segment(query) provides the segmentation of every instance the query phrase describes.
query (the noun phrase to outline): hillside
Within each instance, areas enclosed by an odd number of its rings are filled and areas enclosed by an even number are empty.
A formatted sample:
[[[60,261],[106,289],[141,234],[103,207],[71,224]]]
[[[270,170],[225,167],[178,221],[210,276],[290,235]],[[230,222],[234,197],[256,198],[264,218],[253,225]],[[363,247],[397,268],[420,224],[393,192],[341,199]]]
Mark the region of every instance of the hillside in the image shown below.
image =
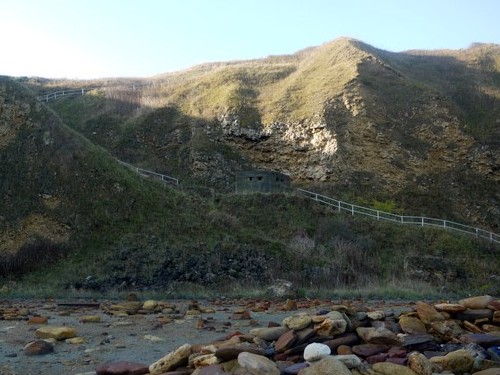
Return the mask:
[[[194,223],[203,219],[205,205],[174,190],[166,190],[163,186],[146,182],[119,164],[106,151],[95,145],[63,124],[57,115],[34,98],[31,93],[7,77],[0,77],[0,192],[2,203],[0,207],[0,266],[3,274],[22,274],[54,263],[57,259],[79,254],[82,248],[92,252],[92,243],[101,247],[105,244],[113,244],[127,234],[142,233],[146,236],[159,226],[184,226],[185,236],[191,234],[184,220]],[[174,218],[179,211],[179,205],[188,210],[196,208],[198,212],[195,219],[188,214]]]
[[[188,181],[230,191],[235,170],[254,168],[276,170],[289,174],[296,184],[310,186],[335,196],[351,199],[390,201],[407,214],[436,216],[478,225],[500,231],[500,196],[496,186],[500,178],[498,142],[500,138],[500,46],[478,44],[460,51],[414,51],[395,53],[379,50],[356,40],[342,38],[321,46],[310,48],[289,56],[274,56],[259,60],[207,64],[141,81],[86,82],[87,86],[100,86],[92,94],[49,103],[67,124],[119,158]],[[28,84],[39,92],[74,86],[83,87],[82,82],[44,82]]]
[[[1,176],[0,193],[5,204],[0,207],[0,248],[2,273],[10,277],[49,266],[58,287],[105,289],[111,287],[171,288],[178,283],[202,285],[267,282],[277,277],[292,279],[300,285],[358,286],[395,281],[400,285],[414,282],[412,278],[452,288],[498,292],[495,246],[441,231],[407,228],[342,217],[292,194],[238,196],[233,193],[235,171],[252,168],[282,171],[290,175],[294,184],[354,202],[399,212],[449,219],[500,232],[499,151],[500,105],[499,46],[478,44],[462,51],[412,51],[397,54],[379,50],[356,40],[343,38],[287,56],[272,56],[259,60],[212,63],[147,79],[117,79],[102,81],[57,81],[35,78],[1,79],[0,144]],[[119,164],[115,158],[178,178],[183,191],[140,178]],[[85,93],[50,101],[38,100],[34,97],[55,91],[85,88]],[[429,270],[414,269],[416,256],[428,259]],[[43,273],[33,272],[28,281],[48,283]]]

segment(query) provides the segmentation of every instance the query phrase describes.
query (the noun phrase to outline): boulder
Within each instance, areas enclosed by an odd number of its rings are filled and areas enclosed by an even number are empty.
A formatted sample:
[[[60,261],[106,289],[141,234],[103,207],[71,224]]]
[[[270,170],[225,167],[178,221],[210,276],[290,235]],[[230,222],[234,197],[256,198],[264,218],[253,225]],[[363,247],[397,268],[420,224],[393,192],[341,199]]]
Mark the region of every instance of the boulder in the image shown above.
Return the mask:
[[[304,360],[308,362],[314,362],[319,360],[330,355],[331,353],[331,349],[327,345],[320,343],[312,343],[308,345],[307,345],[305,349],[304,350]]]
[[[285,333],[289,330],[287,327],[279,326],[280,327],[275,327],[257,328],[251,329],[249,333],[254,336],[266,341],[274,341],[278,339],[281,335]]]
[[[64,326],[56,327],[45,326],[38,328],[35,332],[36,337],[41,339],[45,339],[52,338],[58,340],[64,340],[70,338],[77,337],[76,330],[73,328]]]
[[[299,371],[298,375],[352,375],[351,371],[347,367],[345,364],[339,361],[332,356],[328,356],[315,362],[308,367]]]
[[[165,356],[159,360],[155,362],[149,366],[149,371],[151,375],[155,375],[163,373],[171,370],[177,367],[187,363],[190,356],[192,352],[192,348],[190,344],[185,344],[178,348],[174,351],[169,353]]]
[[[306,315],[296,315],[288,317],[287,317],[283,319],[283,325],[287,327],[296,331],[299,331],[308,327],[312,322],[312,320],[310,316]]]
[[[356,331],[361,339],[368,343],[372,344],[391,345],[401,345],[401,342],[397,336],[391,331],[385,328],[379,327],[381,328],[367,327],[357,327]]]
[[[426,324],[430,323],[434,321],[445,320],[445,319],[442,314],[438,312],[435,308],[428,304],[424,302],[418,302],[417,301],[416,306],[417,313],[421,321],[425,324]]]
[[[373,320],[382,320],[385,318],[385,314],[384,311],[378,310],[374,311],[367,312],[367,315],[368,319]]]
[[[461,312],[467,309],[468,308],[460,304],[446,303],[440,303],[434,305],[434,308],[440,312],[444,312],[452,314],[452,313],[456,313]]]
[[[23,349],[25,354],[29,356],[42,355],[48,354],[53,352],[54,348],[53,344],[47,341],[43,340],[35,340],[35,341],[28,343]]]
[[[141,363],[126,361],[117,361],[115,362],[111,362],[101,365],[96,368],[96,375],[139,375],[148,374],[149,370],[147,365]]]
[[[292,297],[295,295],[295,291],[293,289],[293,283],[289,281],[281,279],[277,279],[267,289],[269,296],[275,298],[281,298]]]
[[[353,354],[349,354],[351,355],[339,355],[333,356],[333,358],[343,363],[350,369],[357,368],[361,366],[362,364],[362,360],[357,356]]]
[[[441,339],[445,341],[449,341],[453,339],[457,339],[462,335],[463,331],[458,321],[452,320],[447,320],[443,321],[436,321],[431,323],[431,332],[437,335]]]
[[[401,328],[404,333],[411,334],[423,334],[427,333],[427,331],[425,327],[425,324],[419,319],[415,317],[409,316],[401,316],[399,320],[399,323]]]
[[[444,356],[437,356],[430,359],[431,362],[440,366],[443,370],[451,372],[456,375],[468,373],[470,372],[474,364],[474,358],[471,352],[464,349],[460,349],[449,353]]]
[[[418,375],[413,370],[405,366],[388,362],[380,362],[372,365],[373,370],[378,374],[385,375]]]
[[[243,352],[238,355],[238,363],[243,369],[247,370],[250,374],[255,375],[280,375],[280,370],[274,362],[267,358],[263,356],[254,354],[253,353]]]
[[[494,301],[494,297],[487,295],[483,295],[485,296],[479,296],[471,297],[459,300],[459,304],[467,308],[472,309],[486,309],[490,302]]]
[[[238,355],[243,352],[249,352],[255,354],[264,355],[264,350],[260,347],[255,344],[245,342],[243,343],[238,343],[229,345],[225,345],[221,347],[216,349],[215,354],[220,360],[222,362],[231,361],[229,360],[237,359]]]
[[[411,352],[408,357],[408,367],[412,370],[419,375],[432,375],[434,371],[434,366],[424,354],[417,352]]]
[[[318,335],[323,336],[334,336],[343,334],[347,330],[348,323],[344,314],[340,312],[336,311],[330,311],[325,317],[322,322],[319,323],[314,326],[314,329]]]
[[[148,311],[154,311],[158,306],[158,302],[154,300],[148,300],[144,302],[142,306],[142,309]]]
[[[190,367],[198,368],[203,367],[205,367],[219,363],[219,359],[218,358],[215,354],[211,353],[210,354],[206,354],[198,355],[193,358],[189,361]]]
[[[295,334],[293,329],[291,329],[283,334],[279,337],[275,344],[275,349],[277,353],[280,353],[285,351],[288,349],[295,343],[296,339],[296,334]]]

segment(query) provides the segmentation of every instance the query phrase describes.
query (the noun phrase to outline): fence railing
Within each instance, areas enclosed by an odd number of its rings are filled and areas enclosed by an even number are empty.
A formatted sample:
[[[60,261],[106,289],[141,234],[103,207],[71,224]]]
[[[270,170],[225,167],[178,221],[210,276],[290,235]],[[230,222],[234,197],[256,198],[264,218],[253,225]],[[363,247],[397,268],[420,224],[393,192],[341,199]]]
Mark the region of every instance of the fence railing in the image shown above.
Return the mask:
[[[83,89],[73,90],[66,90],[58,91],[50,93],[43,95],[37,96],[38,101],[39,100],[49,102],[47,101],[53,100],[66,96],[85,95],[85,94],[94,89],[95,88],[81,88]]]
[[[348,203],[306,190],[302,189],[297,189],[300,193],[313,200],[320,203],[325,204],[334,208],[340,212],[343,211],[350,213],[352,215],[361,215],[371,217],[378,220],[388,221],[403,224],[408,224],[412,225],[436,227],[456,231],[473,235],[478,238],[483,238],[496,243],[500,243],[500,235],[478,228],[446,220],[425,217],[413,216],[404,216],[385,212]]]
[[[136,167],[132,165],[122,161],[118,160],[119,163],[133,170],[143,177],[150,177],[161,180],[162,181],[166,183],[169,183],[177,185],[179,184],[179,180],[175,178],[165,175],[151,171]]]
[[[148,86],[147,84],[133,84],[129,85],[107,86],[99,86],[83,88],[75,90],[62,90],[41,95],[37,96],[38,100],[47,102],[53,100],[64,97],[70,96],[83,95],[87,94],[91,91],[99,89],[104,90],[110,90],[120,88],[126,88],[134,90]]]

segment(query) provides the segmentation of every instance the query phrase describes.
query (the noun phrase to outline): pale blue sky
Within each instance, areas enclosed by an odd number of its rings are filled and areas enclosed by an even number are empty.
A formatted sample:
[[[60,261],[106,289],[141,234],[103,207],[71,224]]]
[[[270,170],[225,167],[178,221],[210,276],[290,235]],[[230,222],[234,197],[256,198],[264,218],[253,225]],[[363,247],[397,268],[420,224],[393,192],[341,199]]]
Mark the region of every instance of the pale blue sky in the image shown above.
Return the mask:
[[[282,54],[290,54],[307,47],[320,45],[342,36],[357,38],[378,48],[394,51],[413,49],[467,48],[473,42],[500,43],[500,1],[493,0],[302,0],[48,0],[0,0],[0,75],[81,78],[90,78],[128,76],[144,77],[188,68],[199,63],[257,58]]]

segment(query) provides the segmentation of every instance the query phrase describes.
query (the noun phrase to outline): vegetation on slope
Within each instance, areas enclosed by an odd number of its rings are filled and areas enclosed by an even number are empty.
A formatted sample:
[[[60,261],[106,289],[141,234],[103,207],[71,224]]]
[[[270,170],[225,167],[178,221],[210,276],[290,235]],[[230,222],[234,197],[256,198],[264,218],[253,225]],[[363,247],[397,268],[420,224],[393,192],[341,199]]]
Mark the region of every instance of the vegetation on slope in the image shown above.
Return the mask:
[[[430,121],[426,108],[437,105],[443,113],[459,113],[473,137],[490,144],[499,127],[490,122],[499,114],[485,110],[498,102],[498,67],[492,62],[486,71],[474,68],[475,58],[450,57],[448,52],[428,57],[421,53],[391,54],[347,38],[291,55],[251,61],[209,64],[147,80],[120,80],[91,82],[20,80],[38,93],[64,88],[97,87],[89,94],[47,103],[54,112],[36,102],[29,92],[5,78],[2,82],[4,103],[22,115],[1,119],[5,127],[18,126],[6,136],[0,132],[0,157],[3,179],[0,183],[0,193],[8,204],[0,208],[2,239],[15,238],[15,242],[3,240],[1,268],[11,276],[33,270],[45,258],[51,269],[32,273],[24,282],[78,290],[106,290],[110,288],[132,288],[174,290],[178,285],[201,284],[216,288],[267,283],[277,277],[289,278],[301,287],[331,288],[405,283],[418,280],[453,291],[464,290],[498,293],[498,261],[494,246],[445,232],[401,227],[339,216],[292,195],[219,195],[232,185],[234,171],[258,165],[265,158],[267,140],[226,139],[218,132],[220,115],[238,114],[240,126],[262,128],[281,121],[297,124],[321,117],[337,132],[352,131],[353,121],[361,118],[391,141],[400,145],[408,159],[426,158],[430,145],[412,133],[419,123]],[[495,180],[462,167],[419,175],[405,174],[408,184],[395,192],[376,187],[377,170],[352,169],[352,182],[301,181],[315,188],[348,200],[375,204],[411,213],[465,221],[471,200],[487,206],[498,198]],[[119,165],[113,157],[181,179],[184,193],[141,178]],[[454,81],[469,87],[483,77],[488,84],[470,98]],[[332,104],[349,102],[360,105],[358,117],[336,110]],[[499,216],[494,209],[485,211],[481,221],[499,226]],[[414,257],[429,260],[426,270],[414,263]],[[405,114],[415,108],[420,112],[409,121]],[[392,156],[402,174],[408,167]],[[280,155],[273,155],[275,169],[280,169]],[[367,137],[368,132],[351,136]],[[494,48],[484,56],[494,56]],[[455,189],[443,189],[451,183]],[[465,267],[463,259],[472,259]]]

